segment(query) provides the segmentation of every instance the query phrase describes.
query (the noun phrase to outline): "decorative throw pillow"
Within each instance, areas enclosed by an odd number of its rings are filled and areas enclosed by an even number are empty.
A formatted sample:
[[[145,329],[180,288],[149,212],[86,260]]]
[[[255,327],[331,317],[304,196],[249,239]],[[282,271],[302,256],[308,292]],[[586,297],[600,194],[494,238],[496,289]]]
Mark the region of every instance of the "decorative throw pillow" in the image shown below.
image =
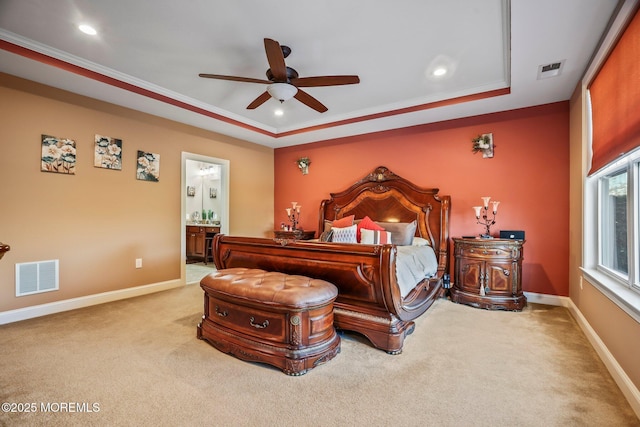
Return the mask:
[[[333,231],[331,230],[327,230],[329,231],[325,231],[320,235],[319,240],[321,242],[330,242],[332,241]]]
[[[353,225],[348,227],[340,228],[332,227],[332,242],[343,243],[357,243],[356,235],[357,229],[357,225]]]
[[[361,229],[361,239],[360,244],[384,244],[391,243],[391,233],[387,231],[381,230],[383,231],[377,230]]]
[[[363,229],[381,231],[386,231],[383,227],[377,224],[366,215],[363,219],[358,222],[357,227],[357,233],[356,237],[358,242],[361,242],[361,230]]]
[[[342,228],[347,227],[353,225],[353,220],[354,222],[355,215],[352,215],[334,220],[331,225],[332,228],[336,227],[338,228]]]
[[[406,246],[412,244],[415,233],[417,226],[417,221],[415,220],[409,223],[376,222],[386,230],[392,233],[392,243],[399,246]]]

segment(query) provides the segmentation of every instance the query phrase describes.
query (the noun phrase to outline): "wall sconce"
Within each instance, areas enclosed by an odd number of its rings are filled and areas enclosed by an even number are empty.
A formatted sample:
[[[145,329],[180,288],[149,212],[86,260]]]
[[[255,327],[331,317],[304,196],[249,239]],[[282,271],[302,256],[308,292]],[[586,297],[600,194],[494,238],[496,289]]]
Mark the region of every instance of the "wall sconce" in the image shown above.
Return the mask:
[[[1,242],[0,243],[0,259],[3,257],[6,252],[10,251],[10,246],[5,244]]]
[[[303,175],[309,174],[308,173],[309,169],[309,165],[312,163],[308,157],[301,157],[303,158],[299,158],[296,162]]]
[[[484,158],[492,158],[494,155],[494,147],[492,133],[479,135],[472,140],[473,145],[472,150],[474,154],[478,152],[482,152]]]
[[[495,224],[495,220],[498,208],[499,201],[492,201],[492,208],[493,218],[488,218],[488,208],[489,202],[491,198],[489,196],[485,196],[481,197],[483,201],[483,206],[474,206],[473,208],[475,211],[475,216],[477,220],[477,223],[483,225],[486,229],[485,233],[480,235],[481,238],[491,239],[492,237],[490,233],[490,226]]]

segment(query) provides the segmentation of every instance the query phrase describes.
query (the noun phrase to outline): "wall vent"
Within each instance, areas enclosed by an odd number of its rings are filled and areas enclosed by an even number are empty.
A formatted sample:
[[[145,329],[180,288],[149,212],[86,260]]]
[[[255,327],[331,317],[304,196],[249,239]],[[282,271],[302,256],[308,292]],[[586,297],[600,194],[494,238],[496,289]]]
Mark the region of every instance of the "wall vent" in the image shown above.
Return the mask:
[[[561,74],[564,64],[565,60],[561,60],[563,61],[559,61],[539,66],[538,69],[538,79],[542,79],[557,76]]]
[[[16,264],[16,296],[22,296],[45,292],[59,290],[59,260],[44,261]]]

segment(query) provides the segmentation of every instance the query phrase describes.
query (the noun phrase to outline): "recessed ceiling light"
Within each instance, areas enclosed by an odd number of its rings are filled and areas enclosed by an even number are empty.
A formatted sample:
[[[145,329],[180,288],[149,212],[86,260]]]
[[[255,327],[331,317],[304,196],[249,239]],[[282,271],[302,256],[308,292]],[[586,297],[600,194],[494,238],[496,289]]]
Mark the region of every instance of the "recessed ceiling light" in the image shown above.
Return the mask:
[[[84,33],[90,35],[96,35],[97,33],[97,31],[91,26],[86,24],[82,24],[77,27]]]
[[[277,116],[283,116],[284,112],[282,109],[277,109],[274,111],[274,115]]]
[[[457,66],[457,61],[445,55],[438,55],[431,59],[424,71],[424,75],[427,80],[434,82],[439,82],[443,79],[451,78],[455,74]]]
[[[442,76],[446,74],[447,73],[447,69],[443,67],[438,67],[433,71],[433,75],[436,76]]]

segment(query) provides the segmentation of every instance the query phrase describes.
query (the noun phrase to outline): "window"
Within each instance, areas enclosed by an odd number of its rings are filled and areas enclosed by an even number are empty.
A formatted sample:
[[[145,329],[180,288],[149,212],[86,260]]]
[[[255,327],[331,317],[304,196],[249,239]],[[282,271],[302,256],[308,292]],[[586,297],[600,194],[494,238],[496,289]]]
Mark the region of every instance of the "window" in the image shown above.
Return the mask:
[[[599,233],[601,237],[600,252],[600,263],[602,267],[608,269],[624,278],[628,277],[628,245],[627,233],[628,229],[627,214],[628,199],[627,194],[627,181],[628,173],[625,169],[600,178],[600,186],[599,197],[601,209],[600,210]]]
[[[640,105],[640,63],[637,59],[637,53],[640,48],[640,3],[633,1],[622,1],[583,79],[586,90],[585,97],[590,169],[584,183],[583,230],[583,259],[582,270],[586,279],[640,323],[640,247],[639,243],[640,225]]]
[[[599,207],[597,220],[598,234],[597,244],[598,256],[597,268],[622,284],[640,291],[638,280],[638,272],[640,268],[639,255],[637,248],[639,218],[640,218],[638,198],[640,150],[637,150],[626,157],[618,161],[590,179],[597,180],[597,198]]]
[[[640,147],[587,178],[585,188],[585,207],[584,211],[585,223],[584,265],[583,271],[589,280],[613,300],[640,321],[640,252],[639,248],[640,230]]]

